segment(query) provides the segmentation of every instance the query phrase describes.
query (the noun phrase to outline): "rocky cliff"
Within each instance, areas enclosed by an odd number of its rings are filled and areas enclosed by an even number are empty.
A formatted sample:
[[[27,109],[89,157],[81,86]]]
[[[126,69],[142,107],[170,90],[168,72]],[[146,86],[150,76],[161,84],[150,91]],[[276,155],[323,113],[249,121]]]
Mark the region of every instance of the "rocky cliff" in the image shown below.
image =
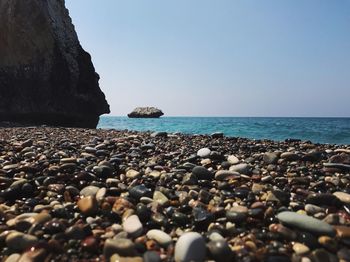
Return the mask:
[[[96,127],[100,114],[109,113],[109,107],[101,90],[98,83],[99,77],[94,68],[89,54],[82,49],[67,9],[64,0],[0,0],[0,122],[7,122],[23,124],[42,124],[62,126],[89,127]]]

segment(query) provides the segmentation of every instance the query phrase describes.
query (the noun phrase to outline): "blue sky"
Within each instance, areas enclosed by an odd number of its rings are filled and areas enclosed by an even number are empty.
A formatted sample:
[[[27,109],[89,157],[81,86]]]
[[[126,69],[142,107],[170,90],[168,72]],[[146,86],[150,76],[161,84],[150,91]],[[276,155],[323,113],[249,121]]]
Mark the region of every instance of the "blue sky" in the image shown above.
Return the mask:
[[[101,78],[100,85],[111,107],[111,115],[125,115],[137,106],[157,106],[170,116],[350,116],[350,1],[346,0],[331,1],[327,0],[263,0],[109,0],[65,0],[82,45],[92,56],[95,67]]]

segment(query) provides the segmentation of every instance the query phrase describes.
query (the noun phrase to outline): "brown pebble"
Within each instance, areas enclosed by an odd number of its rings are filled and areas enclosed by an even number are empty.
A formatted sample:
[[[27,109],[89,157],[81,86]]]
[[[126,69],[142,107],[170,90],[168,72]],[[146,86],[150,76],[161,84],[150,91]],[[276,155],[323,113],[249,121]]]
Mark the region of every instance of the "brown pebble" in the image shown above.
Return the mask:
[[[89,197],[84,197],[79,200],[77,204],[79,209],[84,215],[88,216],[96,214],[96,213],[98,210],[98,204],[96,198],[93,196],[87,196]]]

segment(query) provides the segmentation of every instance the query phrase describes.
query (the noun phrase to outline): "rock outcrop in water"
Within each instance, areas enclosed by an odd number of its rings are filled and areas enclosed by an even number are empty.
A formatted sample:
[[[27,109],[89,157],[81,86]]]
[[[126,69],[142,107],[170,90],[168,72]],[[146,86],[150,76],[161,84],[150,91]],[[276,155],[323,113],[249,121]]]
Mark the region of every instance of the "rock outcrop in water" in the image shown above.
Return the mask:
[[[158,118],[165,114],[159,109],[154,107],[137,107],[129,114],[128,115],[129,118]]]
[[[98,84],[99,77],[94,68],[89,54],[82,49],[67,9],[64,0],[0,0],[0,122],[10,122],[11,124],[30,125],[42,124],[62,126],[91,127],[96,127],[100,114],[109,113],[109,106]]]

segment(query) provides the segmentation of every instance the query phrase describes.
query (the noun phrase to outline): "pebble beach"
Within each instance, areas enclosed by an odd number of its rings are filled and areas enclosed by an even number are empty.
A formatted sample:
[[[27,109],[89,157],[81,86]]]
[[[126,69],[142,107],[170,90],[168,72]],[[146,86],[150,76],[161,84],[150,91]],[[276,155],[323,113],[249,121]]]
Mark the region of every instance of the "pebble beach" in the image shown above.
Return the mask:
[[[114,130],[37,127],[0,128],[0,260],[8,262],[27,261],[76,261],[147,262],[170,261],[182,262],[219,261],[317,262],[350,261],[350,146],[342,145],[320,144],[292,139],[288,139],[282,142],[226,137],[220,132],[209,135],[187,135],[178,133],[122,131]]]

